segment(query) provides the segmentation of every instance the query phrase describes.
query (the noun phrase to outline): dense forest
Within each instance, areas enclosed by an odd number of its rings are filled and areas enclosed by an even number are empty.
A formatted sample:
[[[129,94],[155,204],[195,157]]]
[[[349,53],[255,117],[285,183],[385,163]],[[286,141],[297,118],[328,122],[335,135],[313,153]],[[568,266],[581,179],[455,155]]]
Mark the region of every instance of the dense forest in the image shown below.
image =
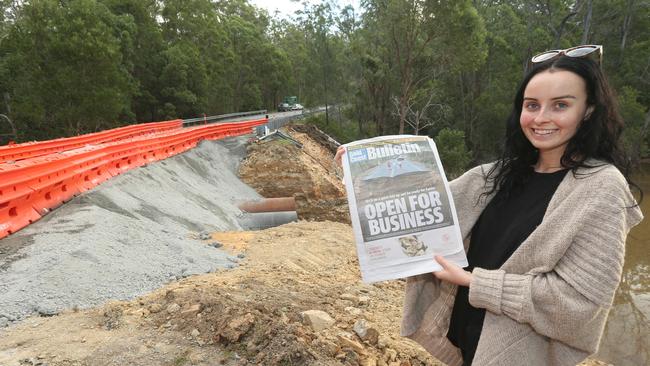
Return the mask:
[[[627,127],[624,143],[635,159],[645,156],[650,115],[650,0],[454,0],[363,0],[359,9],[339,6],[335,1],[305,3],[302,10],[288,18],[269,13],[241,0],[0,0],[0,138],[22,141],[74,135],[132,123],[265,108],[272,111],[285,95],[296,95],[304,106],[334,106],[340,112],[337,119],[328,113],[321,122],[349,140],[378,134],[417,133],[435,137],[455,166],[495,156],[517,84],[522,77],[527,60],[538,52],[581,44],[604,44],[604,68],[615,88]]]

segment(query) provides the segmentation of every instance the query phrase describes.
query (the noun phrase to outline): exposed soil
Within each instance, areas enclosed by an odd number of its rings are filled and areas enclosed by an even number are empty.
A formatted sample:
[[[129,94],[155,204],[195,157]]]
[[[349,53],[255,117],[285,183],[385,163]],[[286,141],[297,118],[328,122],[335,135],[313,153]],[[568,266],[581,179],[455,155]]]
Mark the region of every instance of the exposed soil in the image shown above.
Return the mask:
[[[295,138],[303,144],[302,149],[286,139],[268,139],[249,145],[248,156],[241,164],[239,172],[241,179],[263,196],[268,198],[283,197],[290,197],[297,193],[302,193],[316,199],[340,198],[345,196],[345,191],[342,183],[340,170],[334,164],[331,153],[303,133],[290,132]]]
[[[342,180],[342,170],[335,163],[333,159],[337,147],[337,143],[313,125],[289,125],[281,131],[302,145],[300,146],[289,140],[281,137],[269,138],[250,145],[248,149],[248,157],[242,162],[239,172],[240,178],[265,198],[294,197],[296,201],[296,211],[299,219],[313,221],[322,221],[327,220],[346,223],[350,223],[347,201]]]
[[[214,232],[201,243],[206,246],[220,244],[222,249],[237,257],[238,266],[233,269],[188,277],[132,301],[114,302],[89,310],[72,309],[52,317],[33,317],[0,331],[0,365],[37,365],[60,366],[115,365],[377,365],[397,366],[441,364],[415,343],[399,336],[404,281],[390,281],[369,285],[361,283],[351,226],[329,221],[301,221],[262,231]],[[252,146],[245,174],[270,197],[300,195],[314,202],[342,199],[343,193],[340,177],[332,163],[332,147],[323,147],[306,132],[289,132],[304,145],[302,150],[283,140]],[[590,365],[605,365],[594,361]]]
[[[114,302],[101,308],[84,311],[71,311],[51,318],[32,318],[17,326],[8,328],[0,341],[0,365],[10,365],[46,363],[51,366],[76,365],[150,365],[154,364],[175,365],[250,364],[273,365],[436,365],[435,361],[411,342],[398,336],[403,282],[397,281],[368,286],[360,282],[351,228],[344,224],[328,222],[300,222],[258,232],[214,233],[212,237],[233,253],[245,253],[237,269],[191,277],[171,284],[149,295],[130,302]],[[309,310],[322,310],[333,318],[335,324],[316,332],[300,314]],[[377,337],[364,342],[353,330],[355,323],[364,318],[371,333],[376,331]],[[52,334],[66,335],[52,338]]]

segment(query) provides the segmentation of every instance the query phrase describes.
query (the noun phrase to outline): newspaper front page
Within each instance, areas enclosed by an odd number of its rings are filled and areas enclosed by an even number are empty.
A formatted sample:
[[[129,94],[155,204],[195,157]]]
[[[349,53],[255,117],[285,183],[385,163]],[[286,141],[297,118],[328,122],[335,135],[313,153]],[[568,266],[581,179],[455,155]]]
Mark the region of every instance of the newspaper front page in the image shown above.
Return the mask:
[[[352,224],[357,245],[357,250],[363,281],[367,283],[406,277],[443,269],[434,259],[434,255],[440,255],[462,267],[467,267],[467,262],[452,196],[433,140],[425,136],[400,135],[396,136],[385,136],[353,142],[345,145],[347,153],[343,155],[343,168]]]

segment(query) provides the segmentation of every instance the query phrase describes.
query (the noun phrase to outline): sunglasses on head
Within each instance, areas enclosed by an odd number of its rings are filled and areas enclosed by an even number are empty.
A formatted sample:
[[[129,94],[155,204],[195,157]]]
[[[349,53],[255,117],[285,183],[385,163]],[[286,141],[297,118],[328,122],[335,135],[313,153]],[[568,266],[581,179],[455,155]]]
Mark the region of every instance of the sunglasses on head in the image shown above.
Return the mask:
[[[597,55],[598,57],[596,60],[600,66],[602,64],[603,46],[601,45],[579,45],[581,46],[572,47],[567,49],[561,50],[551,50],[543,52],[532,57],[530,61],[531,64],[539,63],[547,61],[558,57],[562,55],[579,58],[584,57],[591,55]]]

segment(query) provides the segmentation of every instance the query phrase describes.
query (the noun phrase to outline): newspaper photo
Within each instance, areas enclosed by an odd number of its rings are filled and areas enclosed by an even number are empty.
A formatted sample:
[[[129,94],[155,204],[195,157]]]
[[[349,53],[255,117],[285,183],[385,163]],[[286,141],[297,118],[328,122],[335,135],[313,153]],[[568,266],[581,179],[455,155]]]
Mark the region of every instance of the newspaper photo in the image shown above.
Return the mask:
[[[343,156],[344,179],[363,281],[367,283],[400,278],[441,270],[440,266],[434,259],[434,255],[440,255],[462,267],[467,267],[467,262],[452,196],[433,140],[425,136],[400,135],[396,136],[384,136],[345,144],[346,152]]]

